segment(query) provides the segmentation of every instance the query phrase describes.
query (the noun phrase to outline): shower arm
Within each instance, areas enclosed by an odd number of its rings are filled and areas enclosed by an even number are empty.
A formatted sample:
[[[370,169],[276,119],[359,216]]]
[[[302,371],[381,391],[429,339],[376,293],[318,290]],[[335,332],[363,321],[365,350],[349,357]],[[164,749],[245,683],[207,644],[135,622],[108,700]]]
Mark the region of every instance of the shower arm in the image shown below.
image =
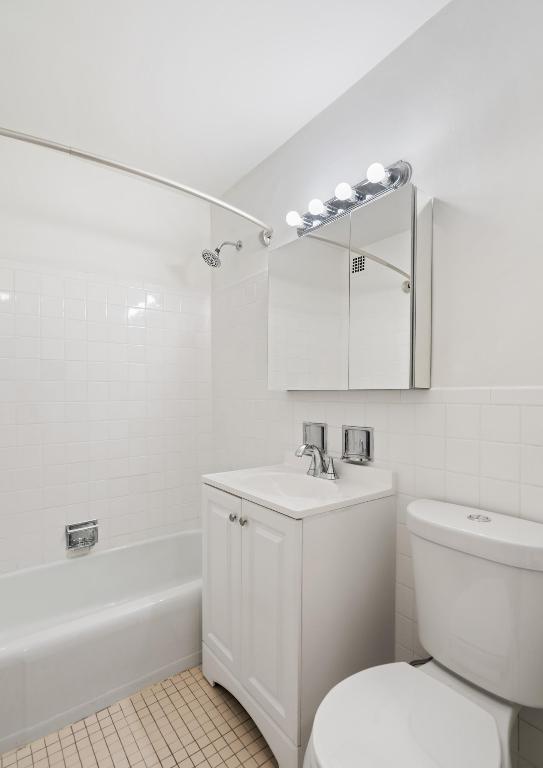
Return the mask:
[[[0,127],[0,136],[43,147],[126,173],[130,175],[142,178],[200,199],[240,217],[262,228],[260,235],[262,244],[269,246],[274,229],[250,214],[218,198],[196,189],[167,178],[112,160],[62,144],[28,134]]]

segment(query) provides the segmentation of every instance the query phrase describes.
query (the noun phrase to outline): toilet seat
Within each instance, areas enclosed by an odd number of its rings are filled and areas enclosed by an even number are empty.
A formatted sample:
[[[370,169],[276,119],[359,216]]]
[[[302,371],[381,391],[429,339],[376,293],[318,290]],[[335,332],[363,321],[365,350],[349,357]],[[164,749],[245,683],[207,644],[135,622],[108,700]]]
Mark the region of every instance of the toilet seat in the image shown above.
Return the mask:
[[[443,683],[405,663],[396,663],[368,669],[344,680],[329,692],[317,711],[304,768],[500,768],[502,764],[500,742],[496,721],[487,711]]]

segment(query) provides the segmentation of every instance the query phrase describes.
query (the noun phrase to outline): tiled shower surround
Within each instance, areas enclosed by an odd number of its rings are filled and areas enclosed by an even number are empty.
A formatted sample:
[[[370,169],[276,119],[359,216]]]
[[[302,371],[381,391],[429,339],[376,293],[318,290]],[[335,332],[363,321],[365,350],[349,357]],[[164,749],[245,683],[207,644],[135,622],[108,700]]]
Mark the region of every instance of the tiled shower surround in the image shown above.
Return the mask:
[[[158,285],[141,279],[121,279],[105,274],[84,274],[1,260],[0,271],[0,573],[64,558],[64,524],[99,518],[101,548],[199,525],[199,459],[209,442],[210,424],[209,293],[186,288],[181,281]]]
[[[213,291],[214,438],[218,448],[218,470],[280,462],[284,454],[302,442],[302,421],[327,421],[329,453],[340,455],[341,424],[374,426],[376,464],[394,470],[397,479],[398,505],[396,583],[396,658],[403,661],[426,655],[418,643],[409,539],[405,523],[405,508],[412,498],[426,497],[479,507],[543,522],[543,388],[439,388],[426,391],[361,391],[271,392],[267,390],[266,344],[267,332],[267,275],[263,272],[230,286]],[[526,761],[521,766],[543,766],[543,712],[524,710],[519,725],[520,751]]]

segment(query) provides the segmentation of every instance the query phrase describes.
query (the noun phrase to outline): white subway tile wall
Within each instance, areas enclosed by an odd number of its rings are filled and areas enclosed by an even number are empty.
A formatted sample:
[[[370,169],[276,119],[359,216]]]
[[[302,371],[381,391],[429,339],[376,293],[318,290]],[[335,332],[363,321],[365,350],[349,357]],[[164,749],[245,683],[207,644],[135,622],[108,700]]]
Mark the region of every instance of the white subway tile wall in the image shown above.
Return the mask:
[[[214,434],[218,470],[278,462],[301,442],[303,420],[327,421],[330,454],[338,455],[341,448],[340,432],[342,423],[374,426],[376,463],[395,470],[397,483],[396,658],[405,661],[426,655],[418,640],[410,546],[405,521],[406,506],[415,497],[427,497],[484,508],[543,522],[543,388],[497,388],[434,389],[427,391],[271,392],[266,389],[267,276],[263,272],[240,283],[214,290],[212,348],[214,370],[213,381]],[[543,766],[543,715],[531,711],[521,716],[519,737],[524,766]]]
[[[199,492],[200,460],[209,453],[211,424],[210,295],[178,284],[161,285],[98,274],[79,274],[2,260],[0,270],[0,573],[64,558],[64,524],[98,518],[101,548],[199,525]]]

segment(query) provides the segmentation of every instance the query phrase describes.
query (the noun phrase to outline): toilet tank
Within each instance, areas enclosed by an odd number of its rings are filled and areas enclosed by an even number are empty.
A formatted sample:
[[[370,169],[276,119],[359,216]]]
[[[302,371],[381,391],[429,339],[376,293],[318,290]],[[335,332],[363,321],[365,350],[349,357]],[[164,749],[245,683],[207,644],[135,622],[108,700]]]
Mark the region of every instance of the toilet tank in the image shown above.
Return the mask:
[[[513,703],[543,708],[543,524],[467,507],[429,500],[418,500],[408,504],[407,523],[411,538],[419,636],[423,647],[442,665],[485,690]]]

